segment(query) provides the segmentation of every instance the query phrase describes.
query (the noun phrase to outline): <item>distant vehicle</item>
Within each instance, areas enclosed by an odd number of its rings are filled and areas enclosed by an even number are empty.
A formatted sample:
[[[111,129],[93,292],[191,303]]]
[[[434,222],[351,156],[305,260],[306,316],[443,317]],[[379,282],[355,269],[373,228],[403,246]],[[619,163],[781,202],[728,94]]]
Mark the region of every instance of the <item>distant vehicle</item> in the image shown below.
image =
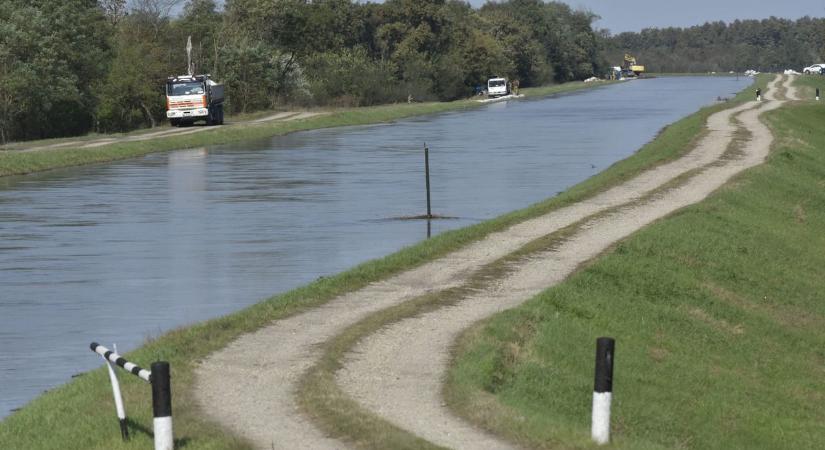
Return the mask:
[[[489,97],[492,97],[508,95],[510,93],[508,83],[506,78],[492,78],[488,80],[487,87],[487,93]]]
[[[821,74],[823,69],[825,69],[825,63],[820,63],[822,64],[816,64],[803,68],[802,72],[805,74]]]
[[[625,54],[623,64],[621,68],[622,70],[622,74],[626,77],[637,77],[642,76],[645,71],[645,66],[637,64],[636,58],[629,54]]]
[[[168,78],[166,83],[167,115],[172,126],[180,126],[184,124],[190,124],[198,120],[205,120],[207,125],[216,125],[223,124],[224,118],[223,110],[224,96],[224,86],[210,79],[208,74],[203,75],[186,75]]]

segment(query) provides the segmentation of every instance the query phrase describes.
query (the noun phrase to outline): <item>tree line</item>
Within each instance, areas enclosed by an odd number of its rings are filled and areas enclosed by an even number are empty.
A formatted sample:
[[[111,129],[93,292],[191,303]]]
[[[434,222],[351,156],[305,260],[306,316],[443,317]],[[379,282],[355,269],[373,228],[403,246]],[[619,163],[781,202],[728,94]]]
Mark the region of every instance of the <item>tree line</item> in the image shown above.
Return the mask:
[[[742,72],[750,69],[765,72],[774,72],[789,69],[799,70],[812,64],[825,62],[825,19],[804,17],[796,21],[772,17],[764,20],[737,20],[728,24],[724,22],[710,22],[702,25],[684,28],[651,28],[636,32],[625,32],[611,37],[605,41],[606,56],[613,61],[620,61],[624,52],[631,52],[648,71],[663,72]]]
[[[338,0],[227,0],[221,9],[213,0],[77,0],[5,0],[0,3],[0,141],[75,135],[91,131],[110,132],[153,126],[165,118],[164,84],[167,76],[186,74],[185,41],[191,34],[196,73],[209,73],[227,86],[227,108],[233,112],[248,112],[286,104],[354,106],[416,100],[451,100],[468,96],[492,75],[506,76],[528,86],[586,78],[606,71],[601,51],[603,36],[591,27],[596,15],[572,9],[564,3],[535,0],[492,1],[477,9],[459,0],[388,0],[380,4]]]

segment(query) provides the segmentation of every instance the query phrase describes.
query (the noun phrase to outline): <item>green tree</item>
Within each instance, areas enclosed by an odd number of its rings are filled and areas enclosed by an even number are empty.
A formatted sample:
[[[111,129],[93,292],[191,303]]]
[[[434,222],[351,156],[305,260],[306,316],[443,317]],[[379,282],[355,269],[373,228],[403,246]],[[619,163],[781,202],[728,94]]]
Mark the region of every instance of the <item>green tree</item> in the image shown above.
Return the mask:
[[[222,38],[224,33],[222,16],[217,10],[217,3],[213,0],[190,0],[186,4],[180,18],[172,24],[180,41],[180,49],[183,50],[186,37],[191,36],[193,45],[192,56],[195,73],[203,73],[210,72],[215,76],[218,71],[218,61]]]
[[[93,111],[96,103],[95,86],[105,74],[109,48],[106,37],[109,29],[102,12],[92,0],[69,0],[56,4],[42,0],[24,1],[8,0],[0,5],[0,59],[2,63],[0,70],[0,113],[3,139],[17,139],[38,138],[82,133],[89,130],[93,121]]]
[[[181,73],[185,67],[185,55],[182,50],[185,45],[174,32],[169,18],[166,14],[166,3],[145,1],[132,8],[129,14],[118,23],[118,31],[115,38],[117,44],[108,74],[99,90],[100,102],[97,112],[99,124],[102,131],[125,131],[143,126],[153,127],[165,116],[165,81],[168,76]]]
[[[298,93],[303,94],[306,88],[302,70],[294,62],[292,57],[263,42],[249,43],[242,41],[223,47],[221,55],[221,72],[227,88],[230,109],[237,112],[243,112],[275,106],[281,100],[297,97]]]

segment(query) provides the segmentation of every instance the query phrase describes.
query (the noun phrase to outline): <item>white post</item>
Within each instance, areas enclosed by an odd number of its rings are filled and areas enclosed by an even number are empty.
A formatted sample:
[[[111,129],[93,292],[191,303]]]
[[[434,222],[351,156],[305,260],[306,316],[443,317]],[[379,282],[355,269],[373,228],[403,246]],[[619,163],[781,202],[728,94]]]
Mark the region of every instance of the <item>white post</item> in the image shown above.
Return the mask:
[[[126,419],[126,415],[118,379],[115,372],[113,364],[107,359],[101,355],[106,363],[112,387],[116,409],[116,413],[119,420],[120,427],[122,438],[125,441],[129,439]],[[116,345],[114,345],[114,351],[117,352]]]
[[[615,340],[608,337],[602,337],[597,339],[594,394],[593,394],[591,435],[593,440],[600,445],[608,443],[610,434],[610,415],[612,395],[613,364],[614,354]]]

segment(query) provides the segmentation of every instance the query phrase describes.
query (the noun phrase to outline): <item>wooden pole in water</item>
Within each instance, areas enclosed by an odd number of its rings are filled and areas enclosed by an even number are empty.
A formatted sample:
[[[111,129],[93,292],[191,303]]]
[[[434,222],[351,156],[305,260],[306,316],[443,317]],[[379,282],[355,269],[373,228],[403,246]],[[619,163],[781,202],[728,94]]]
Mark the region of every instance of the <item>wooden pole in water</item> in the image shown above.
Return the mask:
[[[427,218],[430,219],[432,218],[431,209],[430,185],[429,164],[429,159],[428,155],[429,151],[427,146],[425,142],[424,146],[425,166],[426,197],[427,203]]]

